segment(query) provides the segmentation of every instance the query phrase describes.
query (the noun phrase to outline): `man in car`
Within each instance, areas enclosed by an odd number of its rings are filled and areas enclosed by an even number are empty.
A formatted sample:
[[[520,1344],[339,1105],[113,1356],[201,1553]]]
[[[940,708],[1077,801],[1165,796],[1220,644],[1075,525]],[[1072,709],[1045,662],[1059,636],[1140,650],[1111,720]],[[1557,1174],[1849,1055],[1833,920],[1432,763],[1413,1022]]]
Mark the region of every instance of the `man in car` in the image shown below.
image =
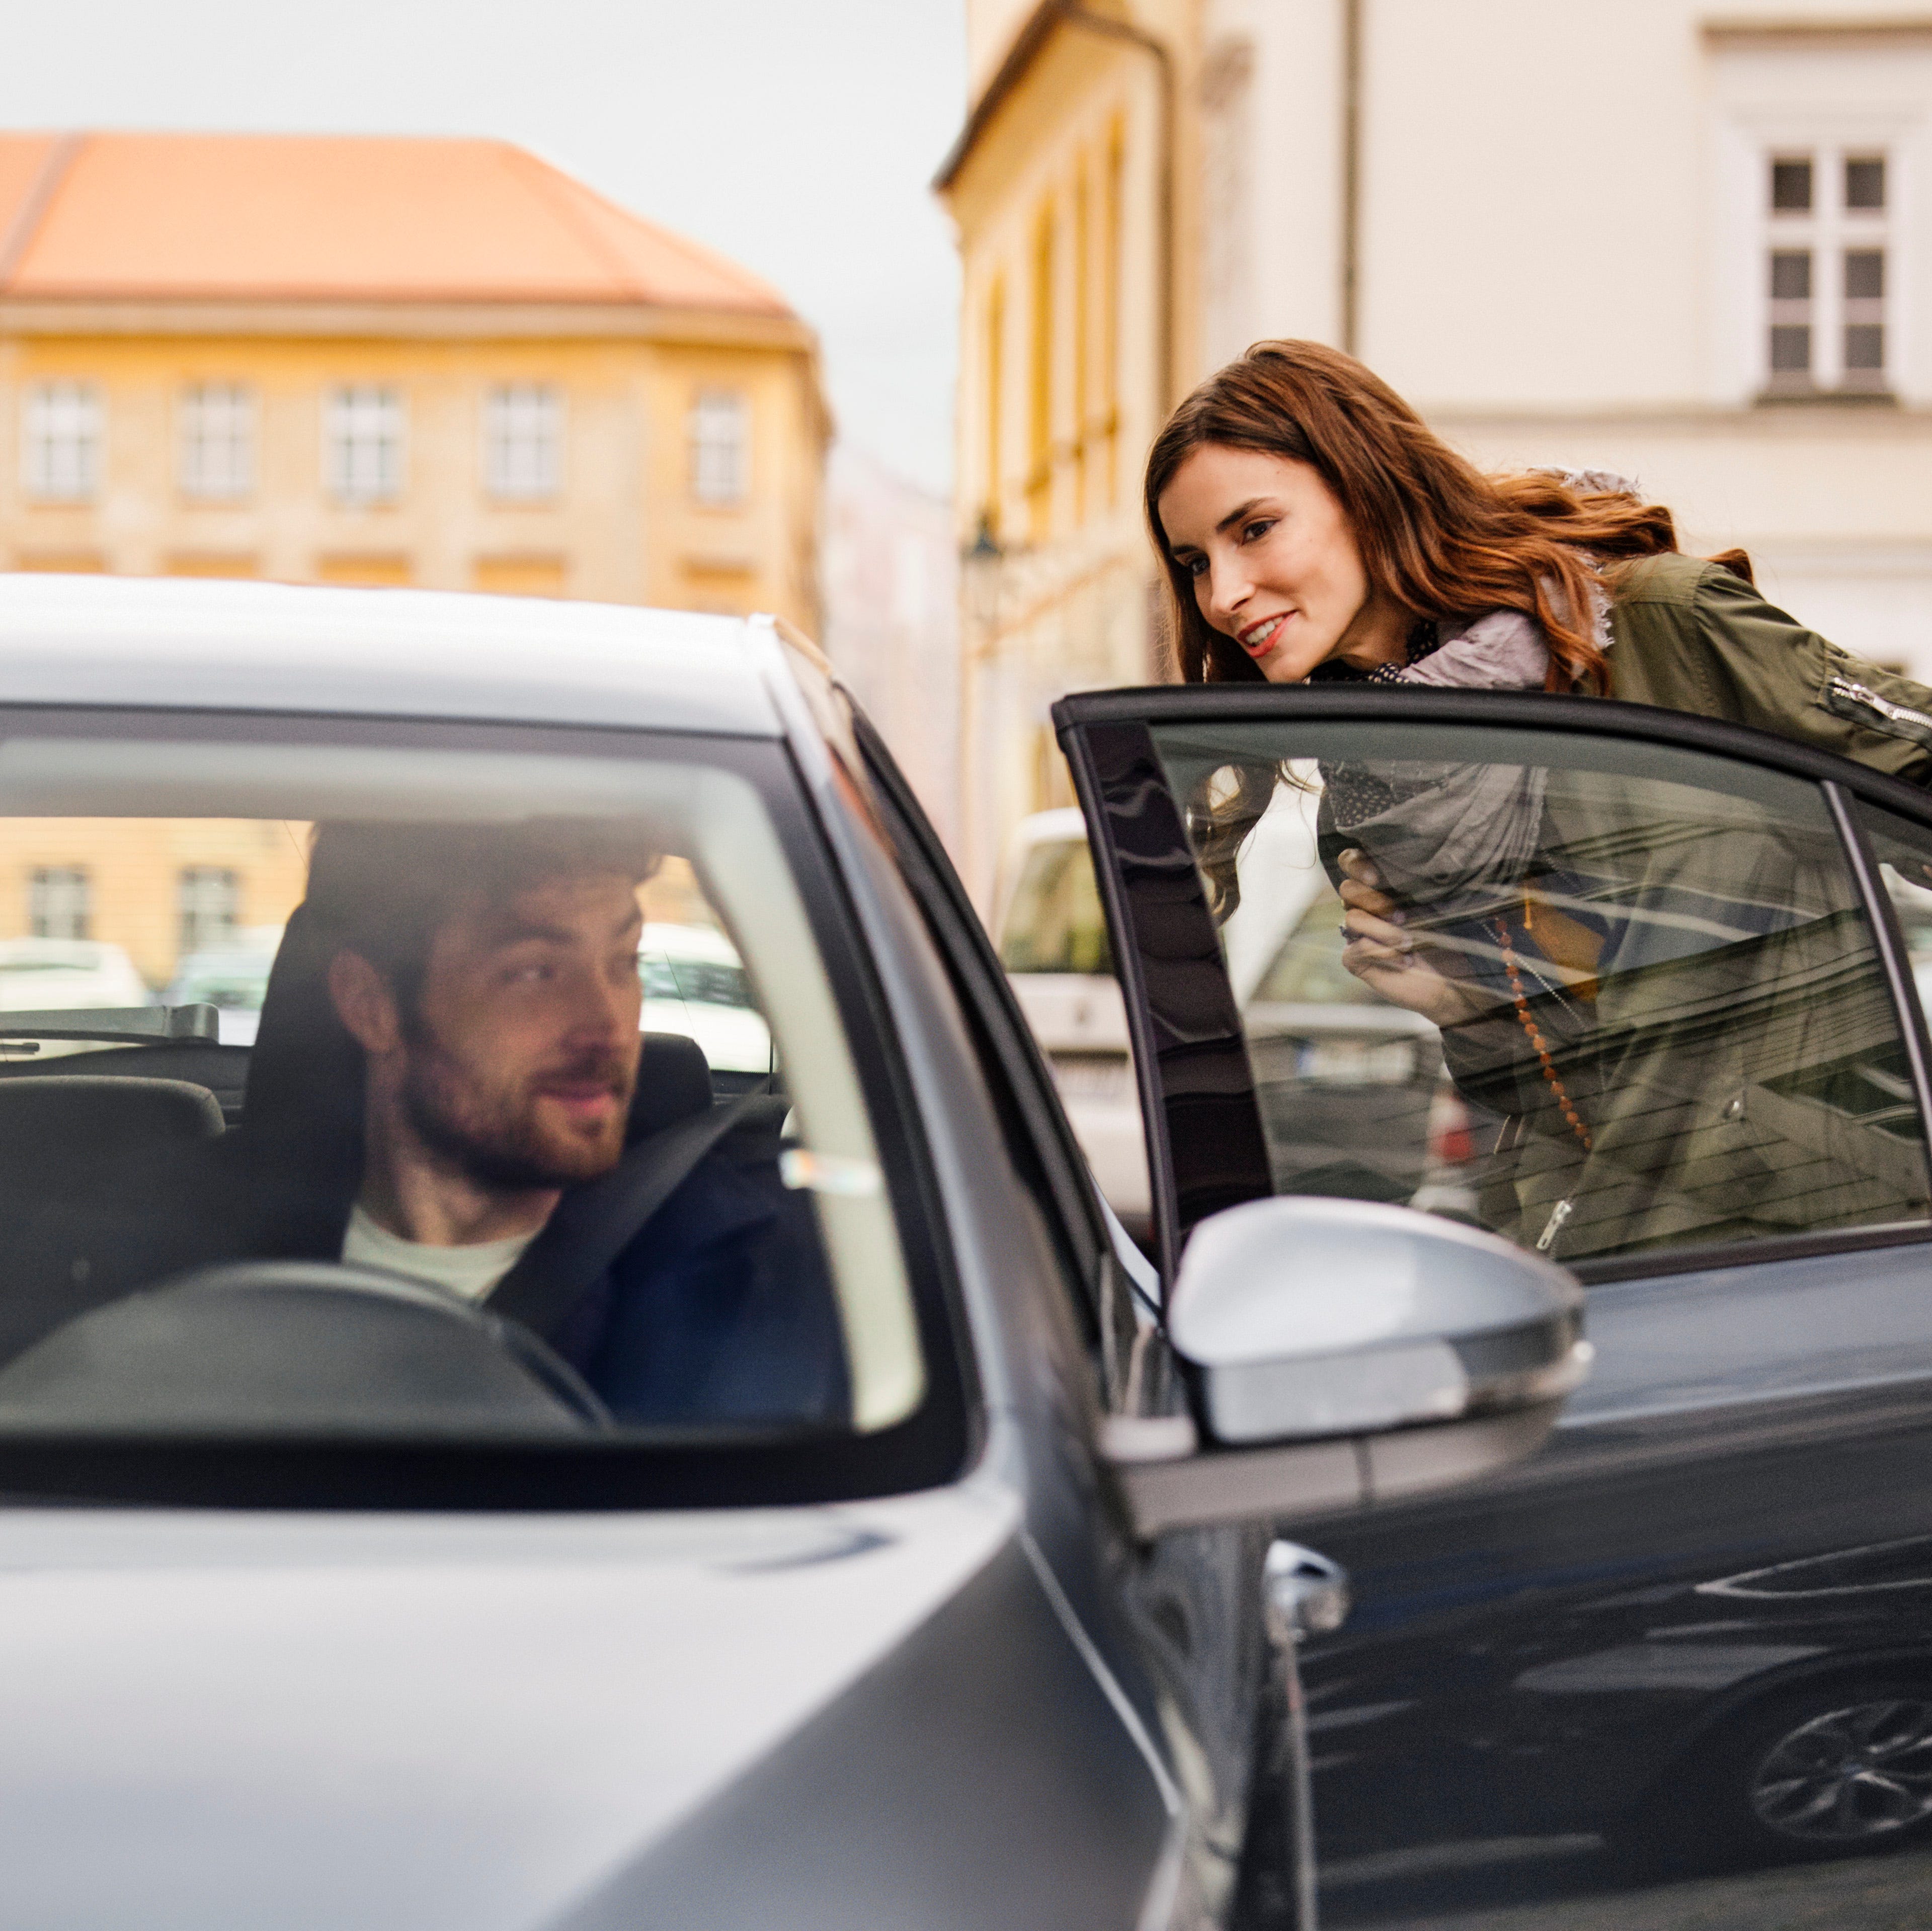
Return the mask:
[[[640,1063],[638,888],[657,862],[631,827],[598,821],[550,820],[515,826],[331,823],[315,834],[308,892],[278,958],[251,1063],[244,1121],[185,1184],[174,1174],[110,1234],[86,1230],[87,1253],[61,1262],[90,1304],[212,1261],[245,1258],[331,1258],[428,1282],[462,1300],[524,1319],[580,1372],[620,1420],[668,1423],[842,1420],[848,1403],[839,1327],[808,1196],[782,1185],[772,1132],[708,1133],[705,1090],[690,1120],[626,1147]]]

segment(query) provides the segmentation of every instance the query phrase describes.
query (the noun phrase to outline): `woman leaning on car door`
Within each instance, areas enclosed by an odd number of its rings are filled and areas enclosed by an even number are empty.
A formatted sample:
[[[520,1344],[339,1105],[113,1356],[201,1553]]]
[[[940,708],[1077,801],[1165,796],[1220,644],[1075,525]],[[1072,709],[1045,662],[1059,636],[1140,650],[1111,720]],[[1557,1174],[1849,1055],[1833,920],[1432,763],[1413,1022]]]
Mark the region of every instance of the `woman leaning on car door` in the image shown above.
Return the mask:
[[[1358,361],[1317,343],[1264,341],[1201,385],[1175,411],[1152,447],[1144,487],[1148,525],[1173,589],[1178,664],[1184,681],[1374,681],[1443,688],[1568,691],[1606,696],[1748,724],[1820,746],[1914,781],[1932,785],[1932,690],[1843,652],[1758,595],[1741,551],[1707,561],[1680,554],[1669,509],[1642,502],[1631,482],[1600,471],[1485,475],[1436,436],[1402,400]]]
[[[1742,553],[1708,561],[1679,554],[1671,514],[1604,472],[1484,475],[1439,441],[1402,400],[1356,361],[1316,343],[1267,342],[1216,375],[1180,405],[1153,447],[1146,481],[1146,513],[1174,593],[1179,667],[1188,682],[1359,682],[1607,696],[1756,727],[1932,787],[1932,690],[1848,655],[1759,596]],[[1486,1222],[1546,1248],[1576,1210],[1576,1237],[1613,1246],[1648,1237],[1648,1221],[1612,1214],[1588,1189],[1661,1197],[1702,1144],[1703,1109],[1742,1093],[1752,1041],[1732,1027],[1678,1032],[1642,1003],[1652,979],[1606,963],[1641,961],[1619,906],[1706,904],[1715,934],[1739,893],[1798,907],[1832,902],[1810,848],[1770,826],[1743,825],[1687,842],[1664,802],[1642,804],[1607,846],[1590,810],[1548,791],[1540,773],[1508,763],[1430,763],[1323,764],[1318,846],[1343,904],[1342,964],[1376,993],[1442,1027],[1446,1067],[1467,1098],[1503,1117]],[[1260,762],[1214,770],[1190,802],[1190,828],[1218,917],[1239,904],[1238,854],[1280,786],[1315,790],[1304,772]],[[1681,1000],[1691,983],[1773,1009],[1804,943],[1832,940],[1830,920],[1795,938],[1718,948],[1664,976]],[[1754,1230],[1750,1187],[1734,1175],[1696,1193],[1711,1229]],[[1614,1080],[1604,1076],[1604,1038],[1623,1042]]]

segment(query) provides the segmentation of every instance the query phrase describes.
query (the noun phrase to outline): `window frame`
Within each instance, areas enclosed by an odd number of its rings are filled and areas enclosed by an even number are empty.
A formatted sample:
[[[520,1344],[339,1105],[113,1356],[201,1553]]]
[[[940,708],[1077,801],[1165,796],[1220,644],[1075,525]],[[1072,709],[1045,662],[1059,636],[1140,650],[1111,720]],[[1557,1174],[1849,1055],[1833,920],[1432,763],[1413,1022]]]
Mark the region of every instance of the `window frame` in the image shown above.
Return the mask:
[[[90,941],[92,937],[94,879],[88,867],[66,863],[33,865],[28,871],[28,924],[29,936],[68,941]],[[78,907],[79,931],[54,932],[43,929],[49,919],[46,896],[60,892],[71,892]]]
[[[730,510],[742,508],[752,495],[752,412],[749,394],[739,388],[710,385],[695,391],[687,420],[688,490],[692,500],[707,509]],[[722,444],[712,435],[707,418],[714,415],[719,420],[728,411],[734,423],[734,434],[728,451],[734,471],[724,483],[713,482],[708,474],[708,464],[718,457]]]
[[[1375,688],[1215,685],[1095,692],[1060,700],[1052,711],[1080,795],[1123,985],[1141,1095],[1163,1280],[1169,1282],[1192,1227],[1219,1207],[1272,1195],[1273,1182],[1238,1011],[1219,953],[1188,960],[1194,1006],[1184,1013],[1161,1012],[1148,986],[1173,961],[1148,956],[1134,940],[1139,883],[1121,863],[1108,833],[1110,787],[1103,763],[1135,756],[1134,731],[1145,744],[1134,766],[1135,796],[1118,810],[1142,850],[1138,862],[1162,893],[1167,919],[1186,916],[1181,903],[1190,881],[1207,915],[1198,871],[1180,877],[1175,850],[1188,850],[1180,809],[1154,755],[1151,727],[1184,724],[1362,722],[1510,727],[1546,733],[1556,743],[1572,732],[1704,752],[1777,770],[1816,786],[1835,829],[1851,883],[1870,925],[1913,1081],[1914,1098],[1928,1128],[1928,1180],[1932,1180],[1932,1052],[1900,924],[1850,801],[1860,798],[1932,831],[1932,798],[1916,787],[1822,751],[1738,724],[1611,700],[1547,694]],[[1586,1283],[1660,1276],[1862,1247],[1932,1243],[1931,1214],[1924,1222],[1674,1248],[1567,1264]],[[1172,1128],[1177,1114],[1188,1120],[1190,1140],[1214,1149],[1204,1165],[1192,1146],[1177,1150]],[[1181,1048],[1163,1080],[1162,1042]],[[1160,991],[1172,1000],[1171,975]]]
[[[177,398],[176,481],[182,494],[193,502],[232,503],[246,500],[255,494],[259,473],[260,409],[257,394],[251,385],[238,381],[200,381],[184,385]],[[224,477],[212,479],[201,462],[201,454],[211,444],[201,417],[218,394],[229,416],[225,442],[232,452],[239,451],[239,460]]]
[[[322,401],[322,480],[327,494],[340,506],[352,508],[390,505],[400,500],[406,486],[409,454],[409,400],[401,384],[379,382],[336,382],[324,389]],[[353,418],[356,411],[378,409],[390,412],[394,435],[369,439],[372,446],[393,451],[393,460],[368,487],[357,481],[353,451],[362,444]]]
[[[493,502],[514,505],[553,502],[562,495],[568,408],[562,385],[542,381],[507,381],[490,384],[484,393],[482,427],[482,463],[484,494]],[[519,449],[536,451],[541,457],[531,478],[519,480],[514,456]]]
[[[32,502],[52,505],[85,505],[99,499],[106,463],[106,412],[100,383],[85,377],[46,377],[26,384],[22,396],[20,422],[20,476],[23,493]],[[59,407],[86,418],[85,430],[76,430],[71,439],[74,449],[85,453],[75,463],[74,475],[64,482],[56,479],[48,456],[59,440],[46,426],[46,415]]]
[[[1900,160],[1897,143],[1882,139],[1856,139],[1842,135],[1830,139],[1766,142],[1761,148],[1757,219],[1759,284],[1754,308],[1758,335],[1755,357],[1761,394],[1770,400],[1817,397],[1887,397],[1897,388],[1898,261],[1897,211]],[[1807,312],[1802,325],[1810,329],[1810,356],[1802,376],[1774,367],[1773,329],[1799,324],[1794,313],[1801,298]],[[1804,211],[1779,210],[1773,203],[1773,172],[1781,163],[1799,160],[1811,167],[1811,205]],[[1884,205],[1874,211],[1850,206],[1848,172],[1854,161],[1879,159],[1886,177]],[[1871,370],[1852,370],[1846,353],[1847,328],[1872,323],[1867,305],[1875,307],[1883,348],[1879,367]],[[1882,256],[1883,290],[1876,298],[1851,297],[1846,287],[1850,255],[1875,250]],[[1779,298],[1774,291],[1772,262],[1778,255],[1799,253],[1810,261],[1810,295],[1802,298]]]
[[[925,1397],[908,1418],[869,1434],[718,1437],[695,1444],[676,1429],[658,1443],[442,1445],[424,1441],[226,1441],[176,1436],[41,1435],[0,1441],[0,1496],[115,1505],[284,1509],[442,1510],[490,1515],[812,1506],[929,1490],[958,1479],[977,1444],[977,1387],[922,1134],[856,911],[789,747],[779,740],[588,724],[541,724],[11,705],[0,707],[0,734],[43,739],[121,738],[134,743],[226,741],[268,745],[329,745],[685,761],[731,771],[757,790],[799,884],[873,1123],[928,1372]]]

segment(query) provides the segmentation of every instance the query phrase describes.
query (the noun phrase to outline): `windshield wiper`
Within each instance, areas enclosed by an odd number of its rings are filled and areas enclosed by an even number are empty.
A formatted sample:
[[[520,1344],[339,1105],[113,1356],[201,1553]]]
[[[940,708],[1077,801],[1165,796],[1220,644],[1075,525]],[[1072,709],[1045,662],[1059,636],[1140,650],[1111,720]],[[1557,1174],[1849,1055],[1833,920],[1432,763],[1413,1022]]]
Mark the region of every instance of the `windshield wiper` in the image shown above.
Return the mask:
[[[220,1012],[213,1004],[200,1003],[183,1006],[12,1011],[0,1010],[0,1040],[10,1043],[44,1039],[137,1043],[218,1041]]]

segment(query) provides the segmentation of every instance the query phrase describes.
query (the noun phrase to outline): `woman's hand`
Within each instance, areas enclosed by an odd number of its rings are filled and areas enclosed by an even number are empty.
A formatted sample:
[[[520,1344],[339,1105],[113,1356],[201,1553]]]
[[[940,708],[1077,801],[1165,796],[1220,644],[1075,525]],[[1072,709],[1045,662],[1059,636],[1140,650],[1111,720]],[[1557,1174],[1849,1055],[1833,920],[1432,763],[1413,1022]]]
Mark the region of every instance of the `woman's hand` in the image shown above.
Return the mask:
[[[1488,1007],[1441,970],[1403,928],[1405,915],[1396,900],[1385,892],[1376,867],[1358,848],[1349,848],[1340,853],[1337,862],[1345,877],[1339,890],[1345,907],[1343,966],[1387,1002],[1418,1013],[1440,1027],[1473,1019]]]

